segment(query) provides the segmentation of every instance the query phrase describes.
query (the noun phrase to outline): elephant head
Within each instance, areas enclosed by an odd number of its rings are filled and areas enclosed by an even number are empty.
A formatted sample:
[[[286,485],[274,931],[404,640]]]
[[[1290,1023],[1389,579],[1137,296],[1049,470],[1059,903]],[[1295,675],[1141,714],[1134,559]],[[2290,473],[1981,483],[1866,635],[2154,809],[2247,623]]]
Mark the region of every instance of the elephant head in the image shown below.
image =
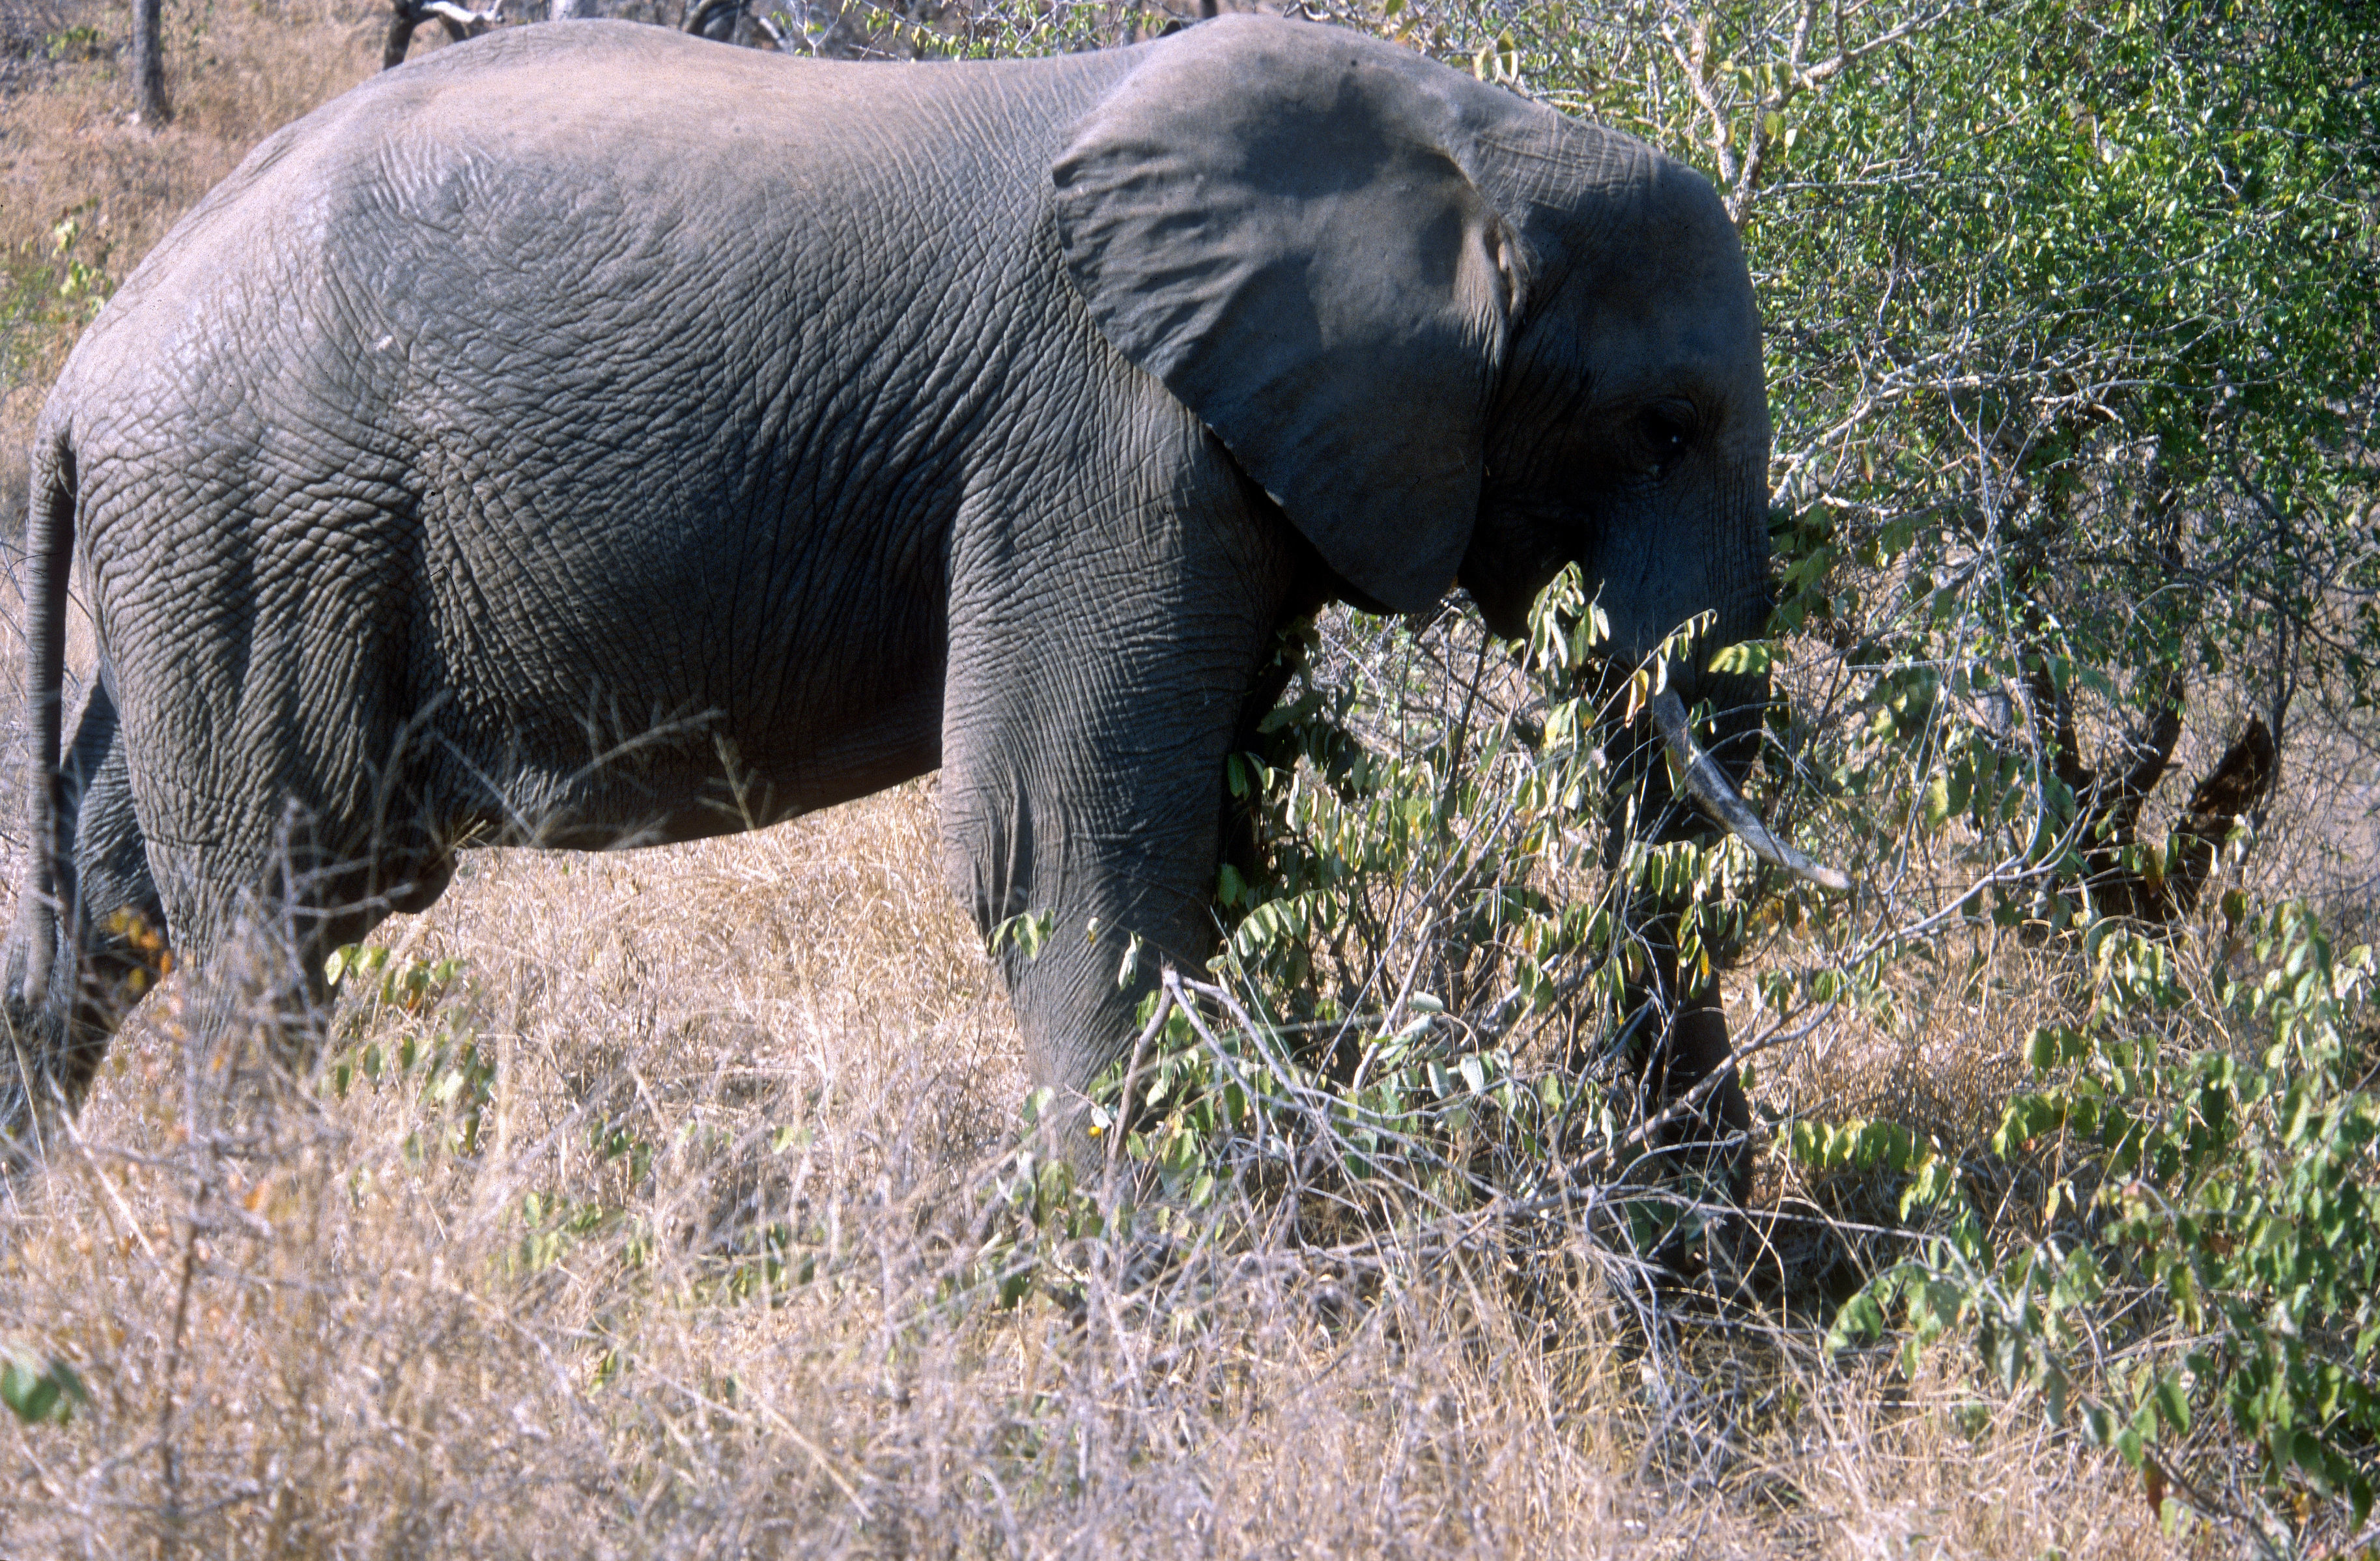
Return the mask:
[[[1522,634],[1533,598],[1566,563],[1578,562],[1611,622],[1614,657],[1640,661],[1691,619],[1706,623],[1695,651],[1668,668],[1670,686],[1743,713],[1766,698],[1761,685],[1706,673],[1707,651],[1759,634],[1767,614],[1768,420],[1755,304],[1735,229],[1707,180],[1632,138],[1579,122],[1391,46],[1333,30],[1226,17],[1159,49],[1080,127],[1054,171],[1060,232],[1070,275],[1107,339],[1197,414],[1315,548],[1359,605],[1417,612],[1460,580],[1499,635]],[[1672,697],[1658,713],[1698,796],[1771,860],[1838,880],[1772,840],[1689,735]]]

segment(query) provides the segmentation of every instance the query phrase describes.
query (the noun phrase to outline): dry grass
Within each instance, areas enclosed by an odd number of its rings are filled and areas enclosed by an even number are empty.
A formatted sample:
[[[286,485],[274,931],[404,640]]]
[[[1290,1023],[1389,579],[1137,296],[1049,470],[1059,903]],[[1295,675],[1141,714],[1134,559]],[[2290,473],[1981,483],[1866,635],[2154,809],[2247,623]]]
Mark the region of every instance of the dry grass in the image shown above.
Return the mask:
[[[967,1289],[1024,1084],[1012,1019],[976,939],[941,886],[929,787],[919,785],[738,841],[613,856],[483,854],[431,913],[382,930],[402,965],[461,961],[463,974],[413,1011],[349,997],[332,1059],[359,1071],[293,1092],[190,1046],[188,982],[168,983],[116,1046],[70,1150],[0,1207],[0,1338],[74,1363],[91,1399],[66,1426],[0,1423],[0,1556],[725,1554],[2160,1555],[2176,1553],[2121,1474],[1955,1379],[1905,1385],[1878,1362],[1829,1363],[1785,1321],[1652,1327],[1580,1240],[1568,1288],[1516,1296],[1490,1252],[1454,1252],[1400,1292],[1352,1306],[1332,1264],[1263,1239],[1185,1266],[1185,1282],[1137,1288],[1094,1265],[1080,1297],[991,1309]],[[365,6],[171,6],[181,62],[172,129],[133,128],[112,65],[65,66],[0,103],[0,246],[41,260],[59,214],[80,207],[118,274],[264,130],[365,73],[377,33]],[[1839,1033],[1774,1072],[1770,1100],[1971,1128],[1998,1098],[2018,1036],[2058,995],[2052,961],[2004,950],[1982,986],[1913,984],[1898,1029]],[[474,1141],[458,1147],[471,1085],[446,1101],[400,1050],[468,1038],[493,1066]],[[14,450],[73,331],[60,321],[28,332],[0,427]],[[772,1225],[788,1267],[765,1266]]]
[[[1482,1254],[1378,1307],[1346,1308],[1327,1263],[1262,1243],[1213,1268],[1187,1304],[1092,1277],[1080,1310],[1038,1296],[1007,1313],[954,1300],[1022,1082],[1005,1001],[939,881],[930,795],[916,787],[739,841],[610,857],[491,855],[427,915],[389,931],[408,960],[468,962],[461,989],[421,1015],[350,1004],[345,1022],[385,1048],[468,1027],[498,1062],[480,1155],[453,1152],[457,1118],[411,1076],[296,1095],[237,1089],[186,1050],[183,989],[170,985],[119,1046],[80,1127],[85,1144],[7,1212],[0,1304],[13,1335],[77,1363],[94,1402],[67,1426],[0,1429],[19,1499],[0,1515],[0,1555],[145,1553],[176,1538],[197,1555],[859,1553],[1969,1555],[2162,1554],[2136,1500],[2010,1410],[1973,1438],[1953,1428],[1954,1383],[1900,1391],[1882,1369],[1830,1370],[1791,1337],[1756,1332],[1647,1340],[1588,1265],[1569,1295],[1519,1303]],[[820,1266],[808,1283],[728,1291],[760,1221],[789,1221]],[[524,1263],[525,1196],[560,1192],[605,1211],[604,1223]],[[601,1147],[624,1131],[650,1148],[649,1169]]]
[[[55,4],[23,3],[0,12],[11,47],[30,52],[0,103],[0,264],[9,294],[58,271],[57,226],[71,216],[81,227],[73,256],[121,280],[147,250],[265,134],[360,81],[377,66],[387,11],[367,0],[166,0],[164,10],[173,122],[160,129],[131,123],[131,91],[116,62],[129,34],[128,7],[92,0],[55,0]],[[85,319],[78,300],[65,300],[0,334],[6,378],[0,381],[0,519],[10,533],[21,527],[25,449],[42,398]],[[79,28],[97,30],[96,59],[74,57],[85,51],[60,45]]]

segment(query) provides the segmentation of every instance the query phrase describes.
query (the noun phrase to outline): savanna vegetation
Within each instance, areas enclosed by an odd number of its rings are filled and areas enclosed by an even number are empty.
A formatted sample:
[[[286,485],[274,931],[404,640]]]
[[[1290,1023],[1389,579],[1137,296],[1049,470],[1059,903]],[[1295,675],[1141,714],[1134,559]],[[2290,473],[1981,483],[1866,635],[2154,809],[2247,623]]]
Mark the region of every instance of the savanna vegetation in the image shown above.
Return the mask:
[[[1088,1179],[1038,1155],[1013,1027],[981,946],[941,885],[930,781],[744,840],[616,855],[476,853],[441,904],[335,961],[341,1000],[318,1070],[293,1088],[189,1041],[184,976],[147,1003],[45,1175],[0,1191],[0,1555],[1488,1554],[1964,1555],[2371,1555],[2380,1551],[2380,1014],[2372,993],[2380,740],[2380,14],[2317,0],[1869,0],[1865,5],[1387,1],[1312,7],[1657,142],[1711,175],[1741,224],[1768,324],[1777,608],[1768,636],[1721,654],[1775,677],[1753,786],[1770,818],[1858,880],[1840,899],[1782,881],[1733,842],[1658,844],[1621,730],[1648,679],[1597,657],[1597,606],[1565,577],[1510,645],[1459,610],[1402,621],[1335,611],[1288,644],[1290,693],[1229,775],[1247,841],[1216,886],[1225,954],[1168,979],[1099,1107],[1108,1163]],[[0,438],[17,449],[73,335],[140,256],[256,139],[377,66],[389,16],[348,0],[168,0],[162,19],[170,123],[129,124],[128,8],[62,0],[10,8],[0,123]],[[1754,1195],[1738,1208],[1670,1153],[1679,1112],[1630,1088],[1628,998],[1655,930],[1719,982],[1755,1109]],[[1161,29],[1154,6],[780,7],[759,32],[794,52],[978,54],[1106,45]]]

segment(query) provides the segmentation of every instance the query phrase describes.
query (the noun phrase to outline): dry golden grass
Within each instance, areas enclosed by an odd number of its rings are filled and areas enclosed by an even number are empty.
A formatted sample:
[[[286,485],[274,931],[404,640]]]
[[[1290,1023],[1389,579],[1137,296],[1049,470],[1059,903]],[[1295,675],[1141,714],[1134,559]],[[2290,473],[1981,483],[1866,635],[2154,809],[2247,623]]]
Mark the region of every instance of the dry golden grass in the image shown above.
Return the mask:
[[[917,786],[743,841],[611,857],[491,854],[425,916],[388,930],[409,960],[467,960],[467,989],[425,1015],[345,1010],[346,1026],[386,1048],[466,1023],[498,1061],[480,1155],[452,1153],[455,1118],[409,1078],[290,1095],[237,1089],[186,1054],[181,985],[170,983],[116,1048],[69,1153],[7,1213],[0,1309],[18,1338],[76,1362],[94,1402],[67,1426],[0,1429],[18,1499],[0,1516],[0,1555],[145,1553],[176,1536],[195,1555],[882,1553],[1158,1555],[2141,1555],[2164,1553],[2136,1498],[2011,1410],[1973,1439],[1953,1429],[1954,1383],[1900,1391],[1883,1369],[1828,1370],[1806,1346],[1753,1334],[1646,1346],[1589,1267],[1572,1295],[1519,1304],[1482,1257],[1375,1308],[1343,1308],[1329,1265],[1259,1243],[1167,1305],[1094,1276],[1081,1313],[1037,1296],[1009,1313],[950,1301],[1023,1081],[1004,999],[940,882],[930,795]],[[811,1233],[823,1272],[809,1283],[733,1299],[720,1289],[735,1240],[766,1217]],[[616,1213],[534,1267],[521,1263],[526,1195],[562,1192]],[[607,1128],[653,1146],[649,1172],[600,1151]]]
[[[40,56],[61,32],[80,27],[98,30],[103,58],[24,67],[16,89],[0,97],[0,263],[18,286],[31,272],[55,270],[57,227],[71,215],[81,228],[73,255],[121,280],[146,251],[265,134],[362,80],[378,64],[387,8],[363,0],[167,0],[164,12],[172,122],[160,129],[131,123],[131,93],[114,55],[130,31],[127,6],[61,0],[47,8],[29,4],[2,14],[35,34],[10,41]],[[0,490],[10,531],[21,522],[24,450],[42,398],[75,338],[81,317],[71,301],[0,345],[9,358],[0,402]],[[426,32],[419,47],[425,53],[437,40]]]
[[[1137,1289],[1094,1267],[1077,1306],[1036,1294],[1005,1313],[965,1300],[964,1286],[1025,1083],[1005,998],[941,877],[930,787],[919,785],[740,841],[609,856],[483,853],[432,911],[382,930],[402,966],[461,961],[462,975],[417,1012],[348,997],[330,1060],[359,1071],[290,1091],[189,1044],[190,985],[177,976],[136,1017],[51,1172],[0,1195],[0,1341],[72,1362],[91,1398],[66,1426],[0,1423],[0,1555],[1350,1555],[1983,1556],[2175,1555],[2127,1479],[2004,1402],[1962,1431],[1972,1385],[1823,1360],[1807,1333],[1777,1325],[1645,1329],[1582,1238],[1567,1290],[1518,1298],[1489,1254],[1452,1252],[1401,1293],[1351,1307],[1332,1264],[1261,1239]],[[118,274],[263,131],[365,73],[378,37],[368,7],[174,6],[180,118],[162,134],[130,127],[111,66],[73,66],[0,103],[0,243],[40,258],[60,213],[81,207]],[[2057,994],[2049,962],[2006,950],[1983,988],[1914,986],[1897,1031],[1841,1032],[1771,1071],[1771,1100],[1972,1127],[2006,1081],[2016,1039]],[[457,1148],[468,1092],[443,1102],[399,1051],[466,1035],[494,1066],[475,1143]],[[61,324],[30,341],[0,424],[14,449],[71,333]],[[814,1266],[808,1283],[757,1263],[759,1232],[778,1224]]]

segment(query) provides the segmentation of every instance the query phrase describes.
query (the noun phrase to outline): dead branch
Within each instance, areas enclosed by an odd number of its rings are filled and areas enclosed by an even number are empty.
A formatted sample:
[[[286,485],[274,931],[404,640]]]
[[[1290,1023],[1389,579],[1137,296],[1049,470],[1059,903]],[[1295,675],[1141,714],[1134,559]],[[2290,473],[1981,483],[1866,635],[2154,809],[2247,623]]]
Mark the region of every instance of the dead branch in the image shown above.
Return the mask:
[[[451,42],[459,42],[480,35],[502,22],[503,0],[496,0],[484,11],[471,10],[450,0],[393,0],[393,15],[383,51],[382,68],[386,70],[403,64],[417,28],[433,19],[443,25]]]
[[[1671,0],[1670,16],[1658,29],[1707,124],[1703,139],[1712,153],[1729,213],[1740,228],[1744,224],[1780,138],[1768,127],[1803,93],[1816,91],[1864,58],[1912,40],[1976,1],[1949,0],[1866,39],[1852,42],[1846,11],[1839,0],[1832,6],[1834,53],[1814,63],[1808,54],[1818,29],[1821,0],[1802,0],[1787,44],[1783,68],[1768,73],[1769,85],[1749,99],[1749,133],[1740,138],[1729,115],[1723,80],[1737,62],[1713,58],[1708,20],[1689,11],[1685,0]]]

